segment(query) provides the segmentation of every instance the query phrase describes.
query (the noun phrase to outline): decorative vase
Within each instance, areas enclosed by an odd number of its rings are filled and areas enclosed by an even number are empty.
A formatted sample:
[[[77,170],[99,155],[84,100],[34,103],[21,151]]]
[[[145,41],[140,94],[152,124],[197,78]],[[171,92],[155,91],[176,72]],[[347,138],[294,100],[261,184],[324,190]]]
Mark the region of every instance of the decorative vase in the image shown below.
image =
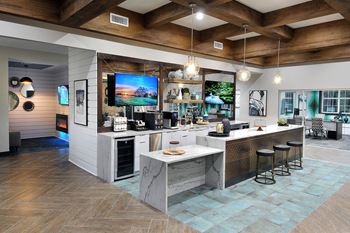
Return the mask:
[[[343,120],[344,120],[344,123],[348,123],[349,120],[347,116],[345,116]]]

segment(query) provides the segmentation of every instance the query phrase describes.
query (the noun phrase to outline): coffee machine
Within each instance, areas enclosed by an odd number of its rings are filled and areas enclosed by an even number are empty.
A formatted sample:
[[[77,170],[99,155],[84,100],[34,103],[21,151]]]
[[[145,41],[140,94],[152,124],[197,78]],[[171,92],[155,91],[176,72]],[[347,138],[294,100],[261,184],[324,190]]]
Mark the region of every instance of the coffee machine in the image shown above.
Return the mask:
[[[145,125],[148,129],[152,130],[156,130],[164,128],[163,127],[163,114],[160,112],[146,112],[145,115]]]
[[[164,128],[173,129],[177,129],[178,127],[178,112],[170,111],[163,111],[163,116]]]

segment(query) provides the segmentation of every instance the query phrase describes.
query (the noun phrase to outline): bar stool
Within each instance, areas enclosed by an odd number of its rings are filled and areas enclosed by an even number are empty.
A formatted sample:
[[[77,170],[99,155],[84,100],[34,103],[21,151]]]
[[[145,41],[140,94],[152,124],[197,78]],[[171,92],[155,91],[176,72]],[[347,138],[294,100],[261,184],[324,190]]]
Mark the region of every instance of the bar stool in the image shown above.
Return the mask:
[[[273,147],[276,154],[275,157],[276,160],[277,154],[277,152],[281,152],[282,156],[282,164],[281,168],[276,168],[275,170],[275,174],[281,176],[290,176],[291,174],[289,171],[289,167],[288,162],[289,152],[291,148],[290,146],[282,144],[278,144],[280,145],[274,145]],[[275,164],[277,164],[276,161],[275,162]]]
[[[258,183],[266,185],[270,185],[275,184],[274,173],[274,168],[275,152],[272,150],[266,149],[256,150],[257,159],[256,164],[256,173],[255,178],[254,180]],[[271,159],[271,171],[266,171],[265,170],[264,175],[259,175],[259,167],[260,157],[270,157]],[[271,177],[269,177],[267,176],[267,172],[271,173]]]
[[[287,145],[293,148],[294,150],[294,161],[289,163],[290,170],[291,169],[297,170],[301,170],[303,169],[302,164],[302,153],[303,143],[300,141],[289,141],[288,140]],[[298,151],[299,156],[297,155],[297,149]],[[300,158],[297,158],[298,157]]]

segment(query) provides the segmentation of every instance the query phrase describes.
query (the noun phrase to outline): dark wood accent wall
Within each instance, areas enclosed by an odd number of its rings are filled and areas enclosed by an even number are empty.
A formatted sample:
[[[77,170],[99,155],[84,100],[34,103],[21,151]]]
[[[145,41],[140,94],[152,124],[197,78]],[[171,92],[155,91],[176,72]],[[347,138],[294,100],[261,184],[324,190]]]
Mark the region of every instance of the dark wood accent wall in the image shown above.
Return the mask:
[[[256,167],[256,151],[260,149],[273,149],[273,145],[284,144],[288,141],[294,140],[303,141],[303,128],[293,130],[255,137],[240,140],[228,141],[226,145],[225,186],[227,187],[246,179],[254,176]],[[269,169],[271,165],[270,158],[266,158],[261,160],[261,166]],[[290,152],[289,158],[292,159],[294,154],[293,148]]]

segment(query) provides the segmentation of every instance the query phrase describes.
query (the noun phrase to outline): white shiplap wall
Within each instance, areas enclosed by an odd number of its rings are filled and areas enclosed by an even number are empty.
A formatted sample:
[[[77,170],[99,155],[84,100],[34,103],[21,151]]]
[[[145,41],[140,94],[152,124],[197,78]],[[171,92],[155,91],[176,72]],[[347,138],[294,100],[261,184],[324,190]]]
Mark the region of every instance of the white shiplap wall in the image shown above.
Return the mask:
[[[87,171],[95,175],[97,174],[97,55],[95,51],[91,51],[79,49],[69,48],[68,57],[68,68],[70,100],[69,111],[69,129],[70,137],[69,160],[73,163]],[[74,123],[74,80],[88,79],[88,126],[82,126]]]
[[[24,98],[20,93],[21,87],[15,88],[9,87],[9,90],[17,94],[20,100],[19,106],[13,111],[9,112],[9,127],[10,131],[21,132],[21,138],[23,139],[55,136],[56,132],[55,127],[56,105],[57,104],[56,93],[56,85],[54,73],[43,70],[39,70],[18,68],[13,68],[9,67],[9,77],[16,76],[20,78],[27,74],[33,81],[33,86],[35,90],[35,95],[31,98]],[[27,112],[23,110],[23,103],[26,101],[31,101],[34,103],[35,107],[32,112]]]

